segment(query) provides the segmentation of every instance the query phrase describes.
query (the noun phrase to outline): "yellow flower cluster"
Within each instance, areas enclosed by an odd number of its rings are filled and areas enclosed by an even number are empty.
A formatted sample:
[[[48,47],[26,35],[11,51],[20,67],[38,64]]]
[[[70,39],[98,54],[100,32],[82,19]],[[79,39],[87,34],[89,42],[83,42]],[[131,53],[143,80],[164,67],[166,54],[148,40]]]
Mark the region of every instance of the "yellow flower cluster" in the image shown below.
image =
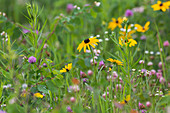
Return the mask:
[[[115,60],[114,58],[114,60],[111,58],[110,58],[106,60],[111,62],[115,63],[114,62],[118,65],[123,65],[123,62],[119,61],[120,60]]]
[[[124,39],[126,40],[120,39],[119,38],[119,43],[122,47],[123,45],[128,46],[129,44],[129,47],[135,46],[137,43],[134,39],[126,39],[128,40]]]

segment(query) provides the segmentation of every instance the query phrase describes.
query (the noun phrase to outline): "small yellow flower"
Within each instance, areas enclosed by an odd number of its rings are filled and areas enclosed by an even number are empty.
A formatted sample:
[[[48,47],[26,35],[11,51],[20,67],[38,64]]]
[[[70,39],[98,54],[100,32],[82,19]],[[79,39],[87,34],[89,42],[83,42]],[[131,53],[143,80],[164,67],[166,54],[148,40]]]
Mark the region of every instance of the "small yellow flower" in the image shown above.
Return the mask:
[[[154,11],[160,10],[164,12],[168,9],[169,9],[170,2],[169,1],[167,2],[162,3],[161,1],[157,1],[157,4],[152,5],[151,7],[152,7]]]
[[[120,28],[123,26],[121,25],[123,22],[122,18],[119,17],[117,20],[114,18],[112,18],[112,22],[109,22],[109,24],[108,28],[112,30],[113,30],[118,26]]]
[[[109,72],[112,71],[112,67],[109,67]]]
[[[135,46],[137,43],[134,39],[126,39],[128,40],[119,39],[119,43],[122,47],[125,43],[125,46],[128,46],[129,43],[129,47]]]
[[[129,25],[127,29],[127,31],[125,27],[124,28],[120,28],[123,29],[118,33],[120,34],[119,39],[123,39],[128,38],[126,39],[131,38],[133,37],[130,35],[136,32],[135,30],[131,30],[131,25]]]
[[[129,19],[127,17],[123,17],[123,21],[127,22],[126,21]]]
[[[97,39],[95,38],[97,37],[92,37],[94,38],[89,38],[82,41],[79,45],[77,49],[78,51],[79,49],[79,53],[81,51],[84,46],[84,52],[86,52],[86,48],[87,46],[90,51],[90,46],[88,45],[91,45],[94,49],[96,44],[97,46],[98,44],[96,43],[100,41]]]
[[[39,93],[35,93],[34,96],[38,98],[43,98],[43,95]]]
[[[148,21],[145,25],[144,27],[138,24],[135,24],[135,28],[136,27],[138,32],[146,32],[149,28],[150,22]]]
[[[122,104],[123,104],[123,105],[127,103],[130,99],[130,95],[127,95],[126,98],[125,98],[119,103]]]
[[[62,70],[60,70],[61,73],[70,71],[72,67],[72,63],[67,64],[69,65],[65,65],[65,68],[62,68]]]
[[[112,60],[114,59],[110,58],[106,60],[111,62],[115,63],[114,62],[118,65],[124,65],[121,63],[124,63],[118,60],[114,60],[116,59]]]

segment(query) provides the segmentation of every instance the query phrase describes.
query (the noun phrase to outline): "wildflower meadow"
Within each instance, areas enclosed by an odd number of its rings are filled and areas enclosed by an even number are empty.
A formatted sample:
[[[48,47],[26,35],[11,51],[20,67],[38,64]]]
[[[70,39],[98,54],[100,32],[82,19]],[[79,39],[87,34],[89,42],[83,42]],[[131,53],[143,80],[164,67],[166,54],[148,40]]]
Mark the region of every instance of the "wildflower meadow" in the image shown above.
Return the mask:
[[[99,0],[98,1],[92,0],[0,0],[0,91],[0,113],[170,113],[170,28],[170,0]]]

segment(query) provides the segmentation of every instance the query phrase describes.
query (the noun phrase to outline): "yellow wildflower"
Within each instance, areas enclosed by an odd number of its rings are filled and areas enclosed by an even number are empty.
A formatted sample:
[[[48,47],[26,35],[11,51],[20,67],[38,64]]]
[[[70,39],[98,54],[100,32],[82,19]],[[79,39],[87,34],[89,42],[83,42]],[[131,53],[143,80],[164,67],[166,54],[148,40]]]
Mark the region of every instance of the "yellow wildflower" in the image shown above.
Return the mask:
[[[120,28],[123,26],[121,25],[123,22],[122,18],[119,17],[117,20],[114,18],[112,18],[112,22],[109,22],[109,24],[108,28],[112,30],[113,30],[118,26]]]
[[[62,70],[60,70],[61,73],[70,71],[72,67],[72,63],[67,64],[69,65],[65,65],[65,68],[62,68]]]
[[[96,43],[100,41],[97,39],[95,38],[97,37],[92,37],[94,38],[89,38],[82,41],[79,45],[77,49],[78,51],[79,49],[79,53],[81,51],[84,46],[84,52],[86,52],[86,48],[87,46],[90,51],[90,46],[88,45],[91,45],[94,49],[96,44],[97,46],[98,44]]]
[[[160,10],[164,12],[168,9],[169,9],[170,2],[169,1],[167,2],[162,3],[161,1],[157,1],[157,4],[152,5],[151,7],[152,7],[154,11]]]
[[[118,65],[124,65],[121,63],[124,63],[118,60],[114,60],[116,59],[112,60],[114,59],[110,58],[106,60],[111,62],[115,63],[114,62]]]
[[[35,93],[34,96],[38,98],[43,98],[43,95],[39,93]]]
[[[136,27],[138,32],[146,32],[149,28],[150,22],[148,21],[145,25],[144,27],[138,24],[135,24],[135,28]]]

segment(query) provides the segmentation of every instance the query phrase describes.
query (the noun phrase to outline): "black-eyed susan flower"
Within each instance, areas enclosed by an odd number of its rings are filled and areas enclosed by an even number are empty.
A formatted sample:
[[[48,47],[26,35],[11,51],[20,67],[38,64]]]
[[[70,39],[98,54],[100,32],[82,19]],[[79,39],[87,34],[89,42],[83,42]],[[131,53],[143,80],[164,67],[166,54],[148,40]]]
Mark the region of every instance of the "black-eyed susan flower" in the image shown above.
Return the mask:
[[[154,11],[160,10],[164,12],[168,9],[169,9],[169,3],[170,5],[169,1],[167,2],[162,3],[161,1],[157,1],[157,4],[152,5],[151,7],[152,7]]]
[[[109,67],[109,72],[112,71],[112,67]]]
[[[116,63],[118,65],[123,65],[123,62],[119,61],[120,60],[115,60],[114,58],[114,60],[111,58],[107,59],[107,61],[109,61],[113,63]]]
[[[122,104],[123,104],[123,105],[129,102],[127,101],[130,101],[130,95],[127,95],[127,96],[123,98],[123,100],[119,103]]]
[[[38,98],[43,98],[43,95],[39,93],[35,93],[34,96]]]
[[[133,39],[126,39],[128,40],[124,39],[126,40],[120,39],[119,38],[119,43],[122,47],[125,43],[125,47],[126,46],[130,45],[128,46],[130,47],[134,46],[138,43]]]
[[[108,30],[109,29],[113,30],[118,26],[120,28],[122,28],[122,25],[121,25],[123,22],[123,20],[120,16],[117,20],[114,18],[112,18],[112,22],[109,22]]]
[[[64,66],[66,67],[61,69],[63,70],[60,70],[61,73],[65,72],[63,73],[70,71],[72,67],[72,63],[68,63],[70,64]]]
[[[97,37],[92,37],[94,38],[89,38],[82,41],[79,45],[77,49],[78,51],[79,49],[79,53],[81,51],[84,46],[84,52],[86,52],[86,46],[90,51],[90,44],[94,49],[96,44],[97,46],[98,44],[96,43],[100,41],[97,39],[95,38]]]
[[[149,28],[150,22],[148,22],[150,21],[146,22],[145,26],[142,26],[138,24],[135,24],[135,27],[138,29],[135,29],[139,32],[146,32]]]

